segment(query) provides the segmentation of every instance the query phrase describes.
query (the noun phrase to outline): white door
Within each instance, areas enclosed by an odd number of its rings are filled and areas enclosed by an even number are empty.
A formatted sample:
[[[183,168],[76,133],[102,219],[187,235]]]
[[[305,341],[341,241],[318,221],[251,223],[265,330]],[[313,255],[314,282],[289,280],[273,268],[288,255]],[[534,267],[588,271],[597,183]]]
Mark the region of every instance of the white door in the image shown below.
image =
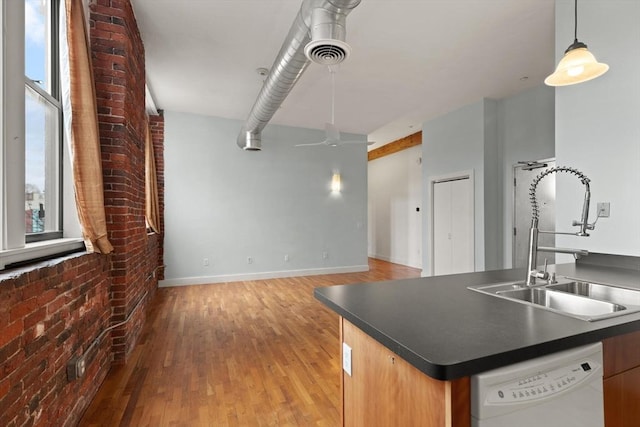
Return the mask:
[[[469,177],[459,179],[433,182],[433,274],[438,275],[468,272],[474,271],[474,255],[473,192],[472,183]]]

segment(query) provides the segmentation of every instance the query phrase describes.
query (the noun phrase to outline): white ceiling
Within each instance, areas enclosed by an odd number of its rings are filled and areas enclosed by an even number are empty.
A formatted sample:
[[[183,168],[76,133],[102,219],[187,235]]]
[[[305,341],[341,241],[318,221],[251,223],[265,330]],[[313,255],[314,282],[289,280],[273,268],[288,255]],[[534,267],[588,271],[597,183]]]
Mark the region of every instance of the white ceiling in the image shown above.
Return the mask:
[[[485,97],[499,99],[541,84],[554,67],[554,0],[364,0],[347,17],[347,41],[353,52],[336,73],[336,124],[342,131],[369,135],[370,140],[387,143],[420,130],[423,121],[438,116]],[[227,118],[245,120],[263,83],[256,68],[271,66],[302,2],[297,0],[132,0],[146,52],[147,81],[158,108]],[[270,123],[319,129],[330,119],[330,75],[326,67],[311,63]]]

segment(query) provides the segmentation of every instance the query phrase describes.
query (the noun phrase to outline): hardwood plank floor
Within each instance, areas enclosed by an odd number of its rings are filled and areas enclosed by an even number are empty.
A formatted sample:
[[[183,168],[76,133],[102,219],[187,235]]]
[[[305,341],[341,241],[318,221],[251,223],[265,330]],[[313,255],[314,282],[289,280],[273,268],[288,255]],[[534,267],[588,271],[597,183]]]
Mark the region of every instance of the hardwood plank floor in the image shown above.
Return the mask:
[[[79,424],[85,426],[335,426],[340,425],[340,377],[338,316],[313,298],[313,288],[321,286],[420,277],[420,270],[378,260],[369,259],[370,272],[276,279],[166,288],[160,288],[149,309],[148,317],[139,342],[126,365],[113,368]]]

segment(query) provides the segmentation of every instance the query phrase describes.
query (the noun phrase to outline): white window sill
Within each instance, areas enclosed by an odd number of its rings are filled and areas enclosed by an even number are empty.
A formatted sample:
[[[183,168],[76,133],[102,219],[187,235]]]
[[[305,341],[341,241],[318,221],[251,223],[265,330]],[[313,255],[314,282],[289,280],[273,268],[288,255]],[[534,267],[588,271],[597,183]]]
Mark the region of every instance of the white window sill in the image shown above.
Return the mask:
[[[6,266],[11,264],[53,256],[84,248],[84,241],[80,238],[64,238],[45,241],[30,243],[21,248],[0,251],[0,270],[4,270]]]

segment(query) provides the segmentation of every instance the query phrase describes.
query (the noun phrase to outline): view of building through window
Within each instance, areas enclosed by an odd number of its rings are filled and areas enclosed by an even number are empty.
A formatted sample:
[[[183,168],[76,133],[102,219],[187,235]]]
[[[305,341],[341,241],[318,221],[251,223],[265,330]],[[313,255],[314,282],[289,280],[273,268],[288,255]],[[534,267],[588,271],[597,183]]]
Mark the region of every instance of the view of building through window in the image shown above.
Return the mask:
[[[26,76],[25,101],[25,220],[26,234],[58,231],[57,208],[59,172],[60,106],[55,82],[57,78],[54,43],[55,39],[52,35],[53,12],[52,7],[54,0],[25,0],[25,72]]]

